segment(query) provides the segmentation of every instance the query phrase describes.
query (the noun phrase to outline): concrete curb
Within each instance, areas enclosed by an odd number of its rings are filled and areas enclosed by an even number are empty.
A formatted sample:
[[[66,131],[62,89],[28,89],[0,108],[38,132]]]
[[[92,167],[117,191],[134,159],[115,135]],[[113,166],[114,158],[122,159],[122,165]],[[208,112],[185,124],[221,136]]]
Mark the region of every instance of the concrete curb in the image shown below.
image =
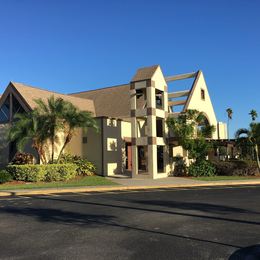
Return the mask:
[[[203,187],[226,186],[230,186],[253,185],[260,185],[260,181],[256,182],[257,181],[249,181],[245,182],[241,181],[240,182],[236,181],[237,182],[228,181],[230,182],[213,182],[193,184],[189,184],[167,185],[161,185],[139,186],[105,186],[101,186],[90,188],[92,187],[69,188],[63,188],[65,189],[59,188],[46,189],[20,190],[6,190],[0,191],[0,197],[15,196],[38,195],[58,194],[67,193],[78,193],[85,192],[89,193],[94,192],[119,191],[136,190],[146,190],[150,189],[171,188],[182,188]]]

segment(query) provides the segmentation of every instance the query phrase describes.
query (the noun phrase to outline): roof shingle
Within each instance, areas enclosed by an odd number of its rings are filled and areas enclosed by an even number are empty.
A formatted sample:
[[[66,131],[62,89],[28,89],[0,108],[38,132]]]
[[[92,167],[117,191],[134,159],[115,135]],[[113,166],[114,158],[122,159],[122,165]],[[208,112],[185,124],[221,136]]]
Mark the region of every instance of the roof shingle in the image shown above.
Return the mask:
[[[135,75],[132,79],[132,83],[134,81],[139,81],[144,80],[151,79],[155,72],[159,66],[160,65],[153,65],[155,66],[146,67],[138,69]]]
[[[37,106],[34,100],[37,99],[41,98],[42,100],[46,102],[49,97],[53,95],[56,98],[61,98],[65,100],[70,102],[79,109],[83,111],[87,111],[92,112],[94,116],[96,115],[95,110],[94,104],[93,100],[89,100],[85,98],[76,97],[68,95],[58,93],[38,88],[22,84],[23,83],[10,82],[13,86],[22,96],[31,108],[33,109]]]

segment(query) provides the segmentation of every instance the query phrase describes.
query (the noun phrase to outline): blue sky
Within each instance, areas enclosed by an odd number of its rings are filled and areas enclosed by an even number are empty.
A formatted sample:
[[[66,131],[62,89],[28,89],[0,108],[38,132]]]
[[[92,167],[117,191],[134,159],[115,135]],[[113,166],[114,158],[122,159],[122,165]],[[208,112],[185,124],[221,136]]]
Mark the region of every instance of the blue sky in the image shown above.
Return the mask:
[[[247,127],[249,120],[248,112],[253,108],[260,114],[260,15],[260,0],[221,0],[215,1],[187,0],[138,0],[125,1],[115,0],[105,1],[95,0],[0,0],[0,93],[3,92],[9,81],[23,82],[31,85],[66,93],[126,83],[131,79],[138,67],[160,64],[165,75],[169,75],[194,71],[201,69],[204,73],[215,109],[219,121],[226,121],[225,109],[231,107],[235,113],[231,125],[231,135],[238,127]]]

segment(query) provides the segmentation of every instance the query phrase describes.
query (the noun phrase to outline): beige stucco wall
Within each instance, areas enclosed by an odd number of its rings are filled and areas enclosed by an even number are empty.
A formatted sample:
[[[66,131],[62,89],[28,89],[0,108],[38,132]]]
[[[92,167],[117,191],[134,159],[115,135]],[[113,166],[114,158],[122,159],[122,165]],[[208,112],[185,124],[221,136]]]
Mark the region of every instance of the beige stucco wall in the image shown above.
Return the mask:
[[[66,149],[65,148],[65,152],[71,154],[83,157],[83,141],[82,143],[83,135],[83,129],[79,128],[75,131],[75,133],[71,141],[68,145]]]
[[[218,122],[218,131],[219,139],[227,139],[227,127],[226,123],[220,122]]]
[[[131,136],[131,122],[123,121],[121,121],[121,134],[122,138],[126,137],[130,138]]]
[[[202,71],[198,80],[195,88],[189,103],[187,107],[187,109],[195,109],[202,112],[206,115],[208,119],[210,124],[215,126],[216,130],[213,134],[213,139],[218,139],[217,126],[217,121],[213,106],[211,101],[206,83]],[[201,100],[201,90],[202,88],[205,92],[205,100]]]
[[[75,135],[74,135],[65,152],[75,155],[77,155],[94,163],[97,168],[97,174],[102,175],[102,143],[101,124],[101,120],[103,119],[97,118],[96,121],[99,128],[99,132],[97,132],[93,129],[90,128],[86,130],[84,130],[80,128],[76,130]],[[86,143],[83,143],[83,137],[86,137]]]
[[[164,76],[160,67],[159,66],[151,79],[152,80],[155,82],[155,87],[160,90],[163,91],[166,89],[163,87],[167,86],[167,84],[165,80]]]

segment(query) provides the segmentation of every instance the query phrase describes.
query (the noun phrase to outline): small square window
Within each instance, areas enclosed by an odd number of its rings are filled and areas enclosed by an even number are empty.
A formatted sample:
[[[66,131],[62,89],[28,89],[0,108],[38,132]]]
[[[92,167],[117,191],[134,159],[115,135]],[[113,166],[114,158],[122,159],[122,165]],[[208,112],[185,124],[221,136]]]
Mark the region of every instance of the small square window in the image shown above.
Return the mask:
[[[86,144],[88,142],[88,138],[86,137],[84,137],[82,138],[83,144]]]
[[[204,100],[205,100],[205,90],[203,89],[201,89],[201,99]]]
[[[117,120],[112,118],[108,118],[107,121],[107,126],[113,127],[117,127]]]

